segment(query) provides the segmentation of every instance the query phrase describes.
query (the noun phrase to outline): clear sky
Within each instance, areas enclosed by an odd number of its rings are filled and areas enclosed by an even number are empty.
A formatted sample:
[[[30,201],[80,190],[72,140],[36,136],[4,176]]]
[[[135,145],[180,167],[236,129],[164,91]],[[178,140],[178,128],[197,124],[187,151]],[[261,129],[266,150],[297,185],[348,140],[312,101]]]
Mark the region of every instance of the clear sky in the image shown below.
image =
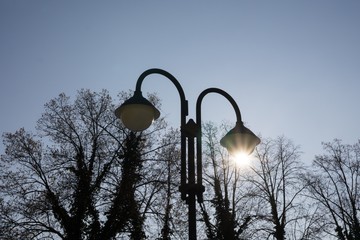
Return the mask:
[[[245,1],[164,1],[102,1],[0,0],[0,132],[12,132],[21,127],[32,131],[43,110],[43,105],[63,91],[72,97],[81,87],[97,91],[107,88],[114,97],[118,91],[134,89],[137,78],[143,71],[154,67],[164,69],[174,75],[182,85],[189,103],[190,117],[195,118],[195,107],[197,96],[207,87],[218,87],[228,92],[238,103],[246,126],[265,137],[276,137],[283,134],[302,147],[304,161],[311,161],[315,154],[322,153],[321,142],[339,138],[346,143],[355,143],[360,137],[359,125],[360,115],[360,1],[323,0]],[[149,77],[143,84],[143,92],[157,92],[163,103],[162,110],[172,125],[178,128],[180,117],[179,98],[175,87],[165,77]],[[202,106],[203,120],[219,123],[223,120],[235,122],[235,114],[229,103],[220,95],[212,94],[205,97]]]

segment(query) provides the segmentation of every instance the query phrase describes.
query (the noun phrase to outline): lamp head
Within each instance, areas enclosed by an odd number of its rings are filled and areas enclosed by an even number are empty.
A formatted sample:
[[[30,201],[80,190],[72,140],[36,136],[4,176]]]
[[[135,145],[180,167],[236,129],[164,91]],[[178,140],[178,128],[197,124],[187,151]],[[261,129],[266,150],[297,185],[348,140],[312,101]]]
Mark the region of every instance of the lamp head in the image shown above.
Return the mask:
[[[149,102],[146,98],[143,97],[141,91],[135,91],[134,95],[123,103],[122,105],[115,110],[115,114],[122,122],[127,128],[133,131],[142,131],[146,129],[150,126],[153,121],[159,118],[160,114],[159,110],[155,108],[153,104]]]
[[[228,132],[220,141],[220,144],[227,149],[230,154],[234,154],[236,152],[241,152],[246,154],[249,155],[253,152],[256,146],[260,143],[260,139],[249,129],[244,126],[242,122],[237,122],[235,127]]]

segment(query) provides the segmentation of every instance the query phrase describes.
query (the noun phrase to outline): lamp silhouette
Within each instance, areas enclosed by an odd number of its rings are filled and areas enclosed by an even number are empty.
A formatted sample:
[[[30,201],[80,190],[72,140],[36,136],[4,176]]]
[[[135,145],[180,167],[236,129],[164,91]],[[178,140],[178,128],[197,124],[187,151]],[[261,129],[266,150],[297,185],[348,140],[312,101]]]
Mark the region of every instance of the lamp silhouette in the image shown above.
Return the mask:
[[[146,71],[141,74],[136,84],[136,88],[133,96],[127,100],[115,110],[115,114],[127,128],[133,131],[142,131],[148,128],[154,120],[158,119],[160,115],[159,111],[155,106],[142,96],[141,85],[146,76],[153,74],[159,74],[166,77],[174,84],[178,91],[181,103],[181,161],[181,181],[179,189],[181,193],[181,197],[188,205],[189,240],[196,240],[196,198],[199,203],[203,202],[203,193],[206,189],[202,184],[202,143],[201,120],[201,104],[204,97],[210,93],[217,93],[225,97],[232,105],[236,114],[237,121],[235,127],[232,129],[221,139],[220,144],[227,149],[230,154],[240,150],[246,154],[251,154],[260,142],[260,140],[252,131],[245,127],[241,119],[239,107],[231,96],[223,90],[216,88],[209,88],[203,91],[199,96],[196,103],[196,123],[193,119],[189,119],[186,123],[186,118],[188,114],[188,102],[185,97],[184,91],[176,78],[165,70],[153,68]],[[196,175],[195,172],[195,137],[196,139]]]

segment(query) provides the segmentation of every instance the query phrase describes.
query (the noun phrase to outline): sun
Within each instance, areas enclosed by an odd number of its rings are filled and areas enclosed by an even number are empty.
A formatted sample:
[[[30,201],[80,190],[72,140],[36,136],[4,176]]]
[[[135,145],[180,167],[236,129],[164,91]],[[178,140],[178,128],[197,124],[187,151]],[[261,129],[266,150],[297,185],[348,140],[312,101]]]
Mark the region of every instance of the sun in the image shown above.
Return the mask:
[[[233,160],[237,166],[242,167],[246,167],[250,165],[251,161],[250,156],[247,154],[243,152],[237,152],[232,155]]]

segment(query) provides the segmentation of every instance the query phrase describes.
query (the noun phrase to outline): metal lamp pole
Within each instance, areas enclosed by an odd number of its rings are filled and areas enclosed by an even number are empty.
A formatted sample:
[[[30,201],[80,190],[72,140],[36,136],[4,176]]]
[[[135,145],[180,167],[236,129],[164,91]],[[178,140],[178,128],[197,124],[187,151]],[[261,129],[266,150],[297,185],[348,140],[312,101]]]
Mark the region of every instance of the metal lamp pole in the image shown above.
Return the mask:
[[[115,111],[115,115],[121,119],[125,126],[134,131],[141,131],[147,128],[153,120],[159,117],[159,111],[147,100],[142,96],[141,89],[141,85],[146,76],[153,74],[159,74],[165,76],[174,84],[178,91],[181,103],[181,172],[181,181],[179,189],[182,200],[185,200],[188,205],[188,220],[189,240],[196,240],[197,231],[196,230],[196,198],[199,203],[203,203],[203,193],[206,189],[202,184],[202,144],[201,121],[201,107],[202,99],[209,93],[217,93],[225,97],[232,105],[236,113],[237,121],[235,128],[230,131],[222,140],[221,144],[225,147],[231,150],[238,144],[249,146],[248,153],[252,152],[256,145],[260,143],[260,139],[242,124],[240,111],[236,103],[232,97],[223,90],[216,88],[209,88],[205,90],[199,95],[196,105],[196,123],[193,119],[189,119],[186,123],[186,118],[188,114],[188,102],[185,97],[184,91],[176,78],[168,72],[161,69],[149,69],[141,74],[137,81],[134,96],[126,101]],[[148,119],[148,122],[139,124],[135,123],[143,119]],[[195,164],[195,137],[196,139],[196,167]],[[137,113],[134,113],[133,108],[136,104]],[[144,111],[139,109],[139,105],[143,106]],[[141,117],[148,114],[148,117]],[[149,112],[154,115],[149,116]]]

